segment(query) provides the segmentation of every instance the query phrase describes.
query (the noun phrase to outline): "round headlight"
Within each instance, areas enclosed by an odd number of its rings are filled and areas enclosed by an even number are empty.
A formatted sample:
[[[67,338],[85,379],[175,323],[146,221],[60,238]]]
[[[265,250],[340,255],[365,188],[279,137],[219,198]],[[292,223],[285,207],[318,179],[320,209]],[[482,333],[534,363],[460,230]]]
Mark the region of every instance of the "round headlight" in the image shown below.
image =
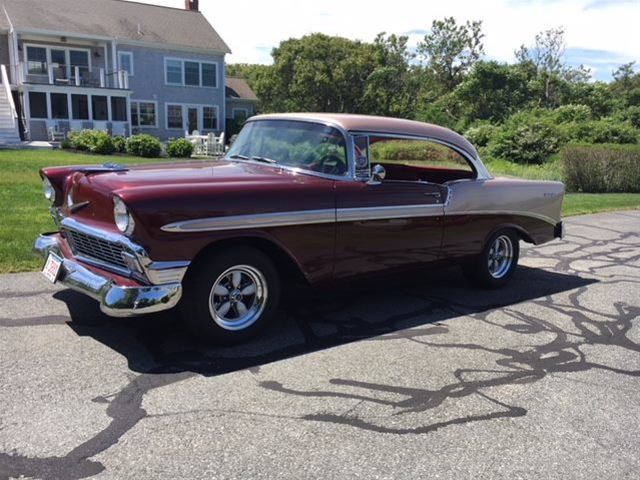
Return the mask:
[[[46,199],[53,203],[55,202],[56,193],[54,188],[50,181],[46,176],[43,180],[43,193]]]
[[[126,234],[132,234],[134,227],[134,221],[125,204],[121,199],[117,197],[113,197],[114,205],[114,218],[117,228],[122,232]]]

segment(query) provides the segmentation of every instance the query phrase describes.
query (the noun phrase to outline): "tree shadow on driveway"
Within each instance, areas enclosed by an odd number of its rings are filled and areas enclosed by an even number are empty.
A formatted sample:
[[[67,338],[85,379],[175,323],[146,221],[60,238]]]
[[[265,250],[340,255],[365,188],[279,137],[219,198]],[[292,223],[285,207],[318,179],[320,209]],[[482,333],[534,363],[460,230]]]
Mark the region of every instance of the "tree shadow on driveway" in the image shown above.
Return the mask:
[[[0,474],[33,476],[39,478],[86,478],[106,468],[92,457],[108,449],[147,415],[143,405],[144,396],[151,391],[199,375],[209,377],[246,369],[257,369],[269,363],[359,341],[407,340],[432,348],[482,350],[497,356],[495,370],[482,370],[479,378],[472,375],[479,372],[457,367],[452,373],[454,381],[434,391],[405,385],[384,385],[351,378],[332,378],[324,388],[304,391],[284,384],[280,379],[262,381],[257,385],[274,395],[352,399],[393,408],[396,415],[435,409],[447,399],[454,401],[477,394],[495,407],[490,413],[468,413],[457,418],[409,427],[382,424],[363,417],[329,412],[303,414],[302,420],[331,423],[369,431],[400,434],[425,434],[450,425],[526,415],[526,410],[489,396],[485,390],[495,386],[532,383],[555,371],[574,371],[606,367],[589,362],[579,349],[582,344],[616,344],[640,352],[640,348],[625,337],[639,311],[623,304],[616,305],[617,313],[599,322],[591,321],[589,308],[580,305],[580,297],[595,280],[538,269],[520,267],[510,284],[503,289],[491,291],[468,288],[457,270],[428,271],[418,282],[415,277],[381,279],[374,285],[351,285],[348,289],[307,292],[286,300],[275,323],[263,337],[244,345],[223,348],[200,345],[184,333],[179,316],[171,311],[151,316],[128,319],[112,319],[101,314],[96,303],[84,296],[69,290],[58,292],[54,297],[67,303],[71,319],[68,324],[78,335],[90,337],[127,358],[129,369],[137,374],[119,392],[89,400],[106,405],[106,413],[111,419],[109,425],[63,457],[34,458],[0,453]],[[491,314],[497,311],[508,312],[510,322],[499,327],[519,335],[534,335],[544,331],[553,334],[553,340],[530,349],[502,348],[486,343],[460,344],[448,339],[449,325],[458,318],[469,316],[494,326]],[[544,305],[551,312],[568,315],[581,336],[570,335],[547,318],[535,318],[514,308],[523,302]],[[380,400],[379,392],[400,395],[400,400]],[[564,292],[569,296],[566,304],[553,302],[553,297]],[[638,373],[618,371],[632,376]]]

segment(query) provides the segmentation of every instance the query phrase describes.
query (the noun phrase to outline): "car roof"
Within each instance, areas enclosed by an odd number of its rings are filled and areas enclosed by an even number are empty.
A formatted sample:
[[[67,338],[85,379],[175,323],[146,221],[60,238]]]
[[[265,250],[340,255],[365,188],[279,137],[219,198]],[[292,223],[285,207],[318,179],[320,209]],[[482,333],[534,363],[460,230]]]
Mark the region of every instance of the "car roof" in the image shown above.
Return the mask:
[[[475,159],[479,159],[476,149],[468,140],[459,134],[447,128],[432,124],[404,119],[388,117],[353,114],[331,113],[282,113],[278,114],[267,114],[255,116],[249,120],[299,120],[333,124],[349,132],[360,132],[425,137],[448,144],[466,153]]]

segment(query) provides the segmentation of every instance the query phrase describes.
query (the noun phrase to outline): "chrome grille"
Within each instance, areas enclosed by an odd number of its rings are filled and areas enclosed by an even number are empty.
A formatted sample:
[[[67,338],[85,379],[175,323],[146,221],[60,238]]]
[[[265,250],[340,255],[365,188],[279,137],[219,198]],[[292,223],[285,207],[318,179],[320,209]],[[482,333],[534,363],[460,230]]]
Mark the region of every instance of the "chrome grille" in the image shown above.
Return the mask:
[[[118,243],[109,241],[84,233],[69,229],[64,229],[65,236],[74,254],[83,256],[124,269],[128,268],[122,256],[125,251],[124,247]]]

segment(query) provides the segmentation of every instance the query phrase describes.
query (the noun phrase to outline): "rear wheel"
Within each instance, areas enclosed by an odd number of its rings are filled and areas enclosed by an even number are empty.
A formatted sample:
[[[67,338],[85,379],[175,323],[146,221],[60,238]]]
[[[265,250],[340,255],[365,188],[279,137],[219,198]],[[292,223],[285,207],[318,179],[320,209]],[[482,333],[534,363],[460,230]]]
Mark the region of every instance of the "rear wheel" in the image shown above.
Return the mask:
[[[484,247],[482,252],[477,256],[467,261],[463,266],[463,271],[468,280],[475,285],[486,288],[497,288],[503,286],[509,281],[515,270],[519,259],[519,235],[512,229],[502,229],[491,236]]]
[[[247,340],[259,333],[269,321],[276,310],[280,293],[280,282],[278,274],[271,260],[260,251],[252,248],[235,248],[204,257],[190,274],[185,283],[184,295],[181,303],[184,319],[191,331],[198,336],[217,343],[232,344]]]

